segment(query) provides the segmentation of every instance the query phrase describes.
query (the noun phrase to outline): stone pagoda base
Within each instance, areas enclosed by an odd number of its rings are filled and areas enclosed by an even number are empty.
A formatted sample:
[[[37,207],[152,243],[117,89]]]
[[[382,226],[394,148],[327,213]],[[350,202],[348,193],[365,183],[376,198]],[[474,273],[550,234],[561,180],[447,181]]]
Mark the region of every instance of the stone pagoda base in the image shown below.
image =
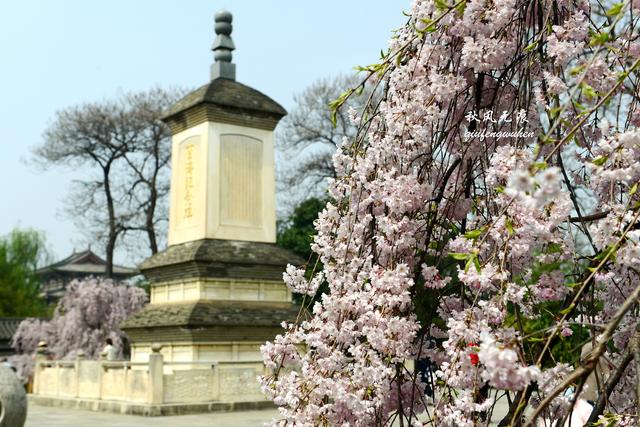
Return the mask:
[[[300,264],[304,262],[289,251],[269,243],[208,239],[203,239],[172,246],[141,263],[140,269],[151,282],[151,302],[145,309],[125,321],[121,327],[130,337],[132,348],[132,362],[146,362],[153,343],[162,344],[162,354],[166,362],[212,361],[261,361],[259,346],[283,332],[282,321],[295,321],[300,308],[291,303],[291,293],[282,281],[282,274],[288,263]]]

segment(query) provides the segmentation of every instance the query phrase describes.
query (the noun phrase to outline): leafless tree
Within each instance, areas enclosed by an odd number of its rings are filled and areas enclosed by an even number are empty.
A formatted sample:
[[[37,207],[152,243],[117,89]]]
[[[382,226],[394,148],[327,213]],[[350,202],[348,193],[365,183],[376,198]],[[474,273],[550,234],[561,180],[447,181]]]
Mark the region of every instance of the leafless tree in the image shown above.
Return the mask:
[[[357,129],[349,116],[350,110],[360,114],[371,92],[365,88],[360,96],[350,96],[346,104],[336,111],[335,124],[332,118],[332,111],[329,105],[345,91],[358,87],[363,79],[355,74],[351,75],[343,75],[315,80],[309,87],[294,96],[295,106],[283,120],[277,131],[276,145],[279,164],[278,177],[278,189],[282,204],[289,205],[284,209],[290,209],[303,200],[313,196],[323,198],[328,178],[335,178],[336,174],[332,159],[333,154],[345,139],[354,139]]]
[[[171,156],[170,135],[167,127],[159,119],[167,108],[177,100],[179,93],[157,89],[152,91],[129,95],[127,99],[132,107],[138,130],[137,144],[122,157],[126,160],[125,175],[129,180],[124,182],[120,192],[124,198],[123,206],[129,207],[128,216],[130,220],[125,223],[124,232],[137,240],[136,234],[145,234],[149,251],[153,254],[157,253],[166,233],[158,232],[167,228],[159,226],[168,221],[167,202],[170,181],[169,164]]]
[[[70,107],[56,113],[54,121],[43,134],[43,143],[33,150],[34,160],[44,168],[56,165],[72,168],[86,168],[90,171],[87,178],[74,181],[66,211],[85,234],[103,244],[106,257],[106,275],[111,278],[113,271],[113,259],[116,246],[136,245],[141,233],[146,234],[150,253],[158,252],[159,231],[157,225],[166,218],[166,202],[168,191],[168,170],[170,155],[170,133],[160,120],[163,111],[179,97],[182,91],[155,88],[147,92],[123,94],[116,99]]]

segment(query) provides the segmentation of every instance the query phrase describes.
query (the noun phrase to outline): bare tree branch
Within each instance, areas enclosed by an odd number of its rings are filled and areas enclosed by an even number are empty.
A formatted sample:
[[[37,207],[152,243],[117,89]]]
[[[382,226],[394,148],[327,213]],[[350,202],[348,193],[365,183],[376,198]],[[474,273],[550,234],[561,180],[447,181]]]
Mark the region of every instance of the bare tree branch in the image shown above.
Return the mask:
[[[332,158],[335,151],[345,139],[354,140],[358,129],[349,116],[349,109],[353,107],[360,115],[366,104],[368,92],[359,97],[353,96],[336,114],[336,126],[332,124],[329,103],[338,98],[342,92],[359,84],[361,79],[354,75],[339,75],[332,78],[325,78],[316,81],[301,93],[294,96],[295,106],[287,117],[283,119],[277,133],[276,146],[281,160],[278,175],[278,189],[280,193],[286,193],[286,198],[294,205],[310,196],[322,197],[326,189],[327,179],[337,177]]]
[[[132,248],[140,238],[139,233],[145,233],[150,253],[158,252],[160,237],[157,229],[158,219],[167,217],[166,200],[169,186],[170,132],[160,120],[164,110],[176,101],[183,91],[177,90],[167,91],[157,88],[146,92],[125,94],[117,99],[74,106],[57,112],[52,125],[44,132],[42,144],[33,150],[34,160],[43,167],[60,166],[71,168],[83,167],[95,172],[89,179],[75,182],[69,200],[70,204],[66,210],[85,234],[103,244],[107,263],[105,274],[111,278],[113,271],[113,258],[117,244]]]

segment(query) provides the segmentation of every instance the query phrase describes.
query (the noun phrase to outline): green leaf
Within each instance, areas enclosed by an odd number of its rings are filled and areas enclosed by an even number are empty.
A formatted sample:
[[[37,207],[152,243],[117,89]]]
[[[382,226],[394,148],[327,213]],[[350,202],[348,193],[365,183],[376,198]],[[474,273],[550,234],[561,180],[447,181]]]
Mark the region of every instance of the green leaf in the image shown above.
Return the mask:
[[[557,117],[562,110],[562,107],[556,107],[549,109],[548,113],[549,117],[553,118]]]
[[[606,260],[615,261],[616,257],[616,250],[615,252],[616,246],[614,245],[609,245],[601,250],[597,255],[593,257],[593,260],[598,261]]]
[[[638,183],[635,183],[631,188],[629,192],[629,196],[633,196],[637,191],[638,187]]]
[[[604,156],[599,156],[592,160],[592,164],[593,164],[597,166],[601,166],[605,164],[608,158]]]
[[[477,254],[474,254],[472,258],[473,262],[474,265],[477,271],[477,272],[481,272],[481,267]]]
[[[435,20],[428,18],[421,18],[420,21],[424,23],[427,27],[433,24],[434,24]]]
[[[437,21],[433,19],[427,18],[423,18],[419,20],[426,25],[425,26],[422,30],[416,29],[416,30],[420,35],[424,35],[426,33],[432,33],[436,31],[437,29]]]
[[[618,2],[620,3],[615,3],[606,13],[607,16],[615,16],[619,15],[622,11],[624,6],[624,2]]]
[[[577,117],[579,117],[590,114],[591,112],[589,108],[578,102],[574,102],[574,106],[579,113]]]
[[[579,66],[573,67],[570,71],[570,75],[573,76],[574,76],[583,72],[586,66],[587,65],[581,65]]]
[[[359,72],[364,72],[362,71],[368,72],[372,72],[370,73],[376,72],[382,67],[382,63],[374,63],[376,64],[372,64],[365,66],[355,66],[354,69]]]
[[[468,253],[461,253],[452,252],[448,254],[454,259],[457,260],[466,260],[469,258],[470,254]]]
[[[573,310],[575,306],[574,304],[570,304],[569,306],[559,312],[560,314],[565,315],[569,313]]]
[[[402,59],[403,59],[403,55],[400,53],[398,53],[395,58],[395,63],[396,67],[400,67]]]
[[[532,51],[537,48],[538,44],[538,41],[537,40],[533,42],[532,43],[525,47],[524,52],[528,52]]]
[[[478,230],[473,230],[469,231],[464,234],[464,237],[468,239],[475,239],[482,235],[482,233],[485,231],[482,229],[476,229]]]
[[[467,3],[466,1],[465,1],[460,2],[456,7],[456,11],[461,15],[463,15],[466,8]]]
[[[547,246],[547,253],[551,254],[554,253],[558,253],[562,252],[562,250],[560,245],[556,243],[549,243]]]
[[[549,136],[545,135],[541,135],[539,139],[541,144],[555,144],[557,141],[553,138]]]
[[[355,89],[349,88],[339,96],[337,100],[331,101],[328,105],[331,112],[331,120],[334,127],[336,126],[337,116],[337,112],[339,108],[343,105]]]
[[[598,33],[594,33],[591,37],[589,45],[593,47],[594,46],[598,46],[603,45],[607,42],[609,41],[609,33],[605,31]]]
[[[470,269],[472,265],[476,268],[476,271],[481,272],[481,267],[477,254],[473,253],[475,254],[471,254],[465,265],[465,272],[466,272]]]
[[[537,171],[543,170],[547,168],[548,165],[547,162],[543,161],[541,162],[537,162],[533,164],[534,170]]]
[[[444,0],[436,0],[435,3],[437,9],[444,11],[448,10],[450,7],[450,5]]]
[[[621,421],[622,417],[621,415],[615,414],[609,412],[601,416],[599,420],[593,424],[594,426],[611,427],[615,427],[620,424],[618,423]]]
[[[618,74],[618,82],[621,82],[625,80],[629,75],[629,71],[624,71],[619,73]]]
[[[596,98],[597,96],[597,92],[589,85],[583,82],[580,86],[583,94],[588,98]]]
[[[507,228],[509,235],[513,235],[515,231],[514,230],[512,219],[508,218],[505,221],[505,227]]]

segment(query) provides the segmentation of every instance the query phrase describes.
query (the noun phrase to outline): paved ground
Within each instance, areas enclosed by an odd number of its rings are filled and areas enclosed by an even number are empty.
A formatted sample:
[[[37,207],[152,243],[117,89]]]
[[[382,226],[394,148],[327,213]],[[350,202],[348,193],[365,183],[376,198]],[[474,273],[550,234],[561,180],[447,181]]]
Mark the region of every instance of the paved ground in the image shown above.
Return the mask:
[[[116,414],[112,413],[93,412],[81,410],[47,407],[30,404],[28,410],[28,414],[25,427],[167,427],[171,426],[198,427],[258,427],[278,416],[278,411],[273,409],[265,410],[218,413],[213,413],[194,415],[155,417],[148,417]]]
[[[25,427],[183,427],[258,427],[278,416],[278,411],[274,409],[249,411],[211,413],[194,415],[151,417],[138,416],[101,412],[94,412],[82,410],[40,406],[30,403]],[[506,404],[502,398],[496,406],[496,413],[501,414],[506,411]]]

